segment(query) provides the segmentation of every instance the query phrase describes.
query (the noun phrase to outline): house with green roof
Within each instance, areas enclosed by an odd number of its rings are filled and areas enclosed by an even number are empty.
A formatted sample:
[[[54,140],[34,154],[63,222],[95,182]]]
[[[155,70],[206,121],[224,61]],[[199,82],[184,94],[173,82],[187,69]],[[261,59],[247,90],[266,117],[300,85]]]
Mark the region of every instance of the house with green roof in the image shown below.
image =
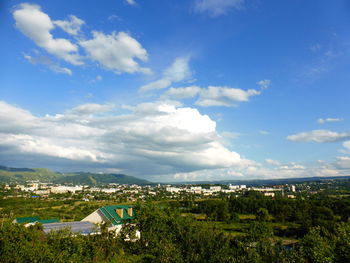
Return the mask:
[[[43,224],[59,222],[59,219],[55,218],[51,219],[40,219],[40,217],[35,216],[33,217],[23,217],[15,218],[12,222],[14,223],[25,224],[25,226],[33,225],[34,224],[39,223]]]
[[[24,223],[23,224],[36,222],[36,221],[40,220],[40,218],[35,216],[36,217],[22,217],[16,218],[11,222],[20,224]]]
[[[107,223],[107,225],[112,226],[120,225],[131,220],[135,218],[135,213],[133,207],[128,205],[116,205],[112,206],[104,206],[99,208],[89,215],[82,220],[83,221],[87,221],[92,223],[97,224]]]
[[[131,221],[131,220],[135,218],[135,212],[132,206],[126,205],[116,205],[112,206],[104,206],[99,208],[89,215],[80,221],[89,222],[95,224],[107,224],[109,231],[115,231],[117,235],[122,227],[123,223],[127,223]]]

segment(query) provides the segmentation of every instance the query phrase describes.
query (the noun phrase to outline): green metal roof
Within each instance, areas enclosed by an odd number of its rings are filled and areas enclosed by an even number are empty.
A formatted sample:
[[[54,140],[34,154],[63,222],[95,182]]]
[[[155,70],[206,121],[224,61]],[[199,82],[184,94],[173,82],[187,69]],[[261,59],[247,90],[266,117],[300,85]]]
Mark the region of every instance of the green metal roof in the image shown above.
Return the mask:
[[[19,217],[21,218],[17,218],[15,219],[17,223],[30,223],[35,222],[41,219],[38,217]]]
[[[16,222],[19,223],[31,223],[38,222],[43,224],[59,222],[59,219],[55,218],[51,219],[40,219],[40,217],[22,217],[20,218],[16,218]]]
[[[132,211],[132,216],[129,216],[127,212],[128,208],[132,208],[134,207],[127,205],[116,205],[114,206],[104,206],[99,209],[103,214],[109,222],[110,222],[114,225],[118,225],[123,223],[123,221],[128,220],[134,219],[135,218],[135,214],[134,209]],[[116,211],[118,209],[123,209],[123,216],[122,218],[118,215]]]

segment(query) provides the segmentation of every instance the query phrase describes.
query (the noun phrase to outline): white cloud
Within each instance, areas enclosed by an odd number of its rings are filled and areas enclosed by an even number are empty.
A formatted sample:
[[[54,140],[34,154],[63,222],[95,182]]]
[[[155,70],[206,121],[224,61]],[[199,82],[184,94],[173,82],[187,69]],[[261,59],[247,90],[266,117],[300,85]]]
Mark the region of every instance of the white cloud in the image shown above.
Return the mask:
[[[69,20],[59,20],[53,21],[54,24],[58,26],[63,30],[69,34],[74,35],[78,35],[78,34],[80,31],[81,26],[85,24],[85,22],[77,17],[73,15],[69,15]]]
[[[68,75],[72,75],[72,71],[70,69],[56,65],[52,65],[51,67],[50,65],[50,69],[55,72],[58,73],[66,74]]]
[[[143,73],[147,74],[151,73],[150,69],[141,67],[135,59],[137,59],[144,62],[148,60],[148,56],[147,52],[136,39],[132,38],[128,33],[122,32],[114,33],[107,35],[101,32],[93,31],[93,38],[89,40],[81,40],[79,43],[86,51],[90,59],[97,61],[100,65],[109,70],[111,70],[118,74],[123,72],[132,73]]]
[[[350,151],[350,141],[345,141],[343,144],[343,145],[346,149]]]
[[[72,114],[84,115],[101,113],[106,112],[114,108],[115,108],[115,106],[111,104],[103,104],[90,103],[86,104],[83,104],[73,108],[73,109],[68,112]]]
[[[196,101],[196,105],[204,107],[215,106],[226,106],[228,107],[233,106],[237,106],[237,103],[241,102],[245,102],[249,101],[250,97],[253,96],[259,95],[262,93],[254,89],[244,90],[236,88],[210,86],[206,89],[202,89],[200,92],[200,98]]]
[[[114,14],[111,15],[106,19],[110,21],[116,20],[121,21],[123,20],[118,16]]]
[[[223,168],[180,173],[175,174],[173,178],[178,181],[185,180],[189,181],[194,180],[213,180],[244,179],[248,178],[253,179],[266,179],[289,178],[312,177],[316,176],[320,177],[331,176],[337,176],[348,175],[349,170],[344,168],[338,169],[334,164],[330,163],[314,164],[306,166],[295,163],[281,164],[278,162],[273,160],[273,167],[266,167],[260,163],[251,160],[241,159],[240,163],[236,166],[227,168]]]
[[[34,129],[36,126],[36,118],[29,112],[20,108],[11,105],[6,103],[7,102],[0,101],[0,131],[5,133],[9,133],[13,132],[14,133],[19,133],[23,132],[27,129]]]
[[[70,75],[72,75],[72,71],[69,69],[65,67],[62,67],[53,62],[49,57],[45,56],[41,56],[35,57],[25,54],[24,53],[23,57],[31,63],[31,64],[35,65],[40,64],[38,65],[43,65],[47,67],[54,72],[59,73]]]
[[[265,162],[274,166],[279,166],[282,164],[280,162],[272,159],[268,159],[264,160],[267,161]]]
[[[194,10],[199,13],[208,13],[210,16],[215,17],[222,15],[224,15],[232,9],[241,9],[243,5],[244,1],[245,0],[196,0],[194,4]]]
[[[127,4],[128,3],[130,5],[136,5],[136,2],[133,0],[125,0]]]
[[[183,87],[179,88],[171,88],[166,91],[160,98],[168,98],[179,99],[192,98],[198,96],[198,100],[194,103],[199,106],[205,107],[214,106],[224,106],[229,107],[234,106],[238,106],[238,103],[243,102],[249,101],[252,96],[260,95],[263,89],[265,89],[269,86],[270,82],[269,80],[263,80],[256,83],[260,85],[261,91],[253,89],[243,90],[244,89],[216,86],[209,86],[207,89],[196,86]],[[163,88],[170,85],[171,81],[165,78],[157,81],[143,87],[141,89],[146,89]],[[158,87],[159,84],[162,87]]]
[[[22,134],[13,134],[5,136],[0,133],[0,145],[5,146],[15,146],[20,153],[24,153],[37,154],[55,157],[70,159],[81,161],[103,162],[105,156],[100,153],[95,153],[92,151],[66,145],[62,146],[58,145],[53,138],[50,139],[33,136]]]
[[[317,122],[320,124],[323,124],[329,122],[340,122],[345,120],[342,118],[319,118]]]
[[[40,156],[33,165],[42,166],[48,166],[48,163],[40,164],[40,160],[45,160],[49,157],[53,163],[61,162],[79,163],[82,169],[96,165],[108,168],[117,168],[128,174],[141,175],[168,174],[195,171],[205,169],[214,169],[238,165],[241,160],[240,155],[225,148],[216,131],[216,123],[207,116],[203,115],[194,108],[178,107],[164,102],[141,104],[136,107],[128,114],[115,114],[114,106],[107,104],[86,104],[80,105],[62,114],[50,115],[42,117],[35,116],[29,112],[1,101],[0,106],[0,156],[5,156],[9,158],[28,158],[32,156]]]
[[[350,154],[350,140],[348,141],[343,142],[343,144],[342,144],[345,149],[339,149],[338,151],[344,154]]]
[[[196,96],[201,91],[200,87],[196,86],[187,86],[189,87],[175,88],[171,88],[165,92],[165,93],[161,96],[165,98],[169,97],[175,99],[179,99],[192,98]]]
[[[345,169],[350,169],[350,157],[346,157],[342,156],[344,157],[337,157],[337,159],[336,163],[340,168]]]
[[[222,132],[221,135],[222,137],[231,138],[229,139],[234,139],[238,138],[241,134],[240,133],[232,132]]]
[[[282,163],[272,159],[265,159],[266,163],[272,165],[266,167],[260,163],[240,157],[238,153],[229,150],[222,142],[222,137],[236,137],[234,133],[223,133],[219,135],[216,130],[216,123],[207,116],[202,114],[197,109],[161,102],[145,103],[129,108],[129,114],[117,114],[117,108],[111,104],[83,104],[66,111],[62,114],[48,115],[42,117],[34,115],[30,112],[4,102],[0,102],[0,159],[5,160],[14,160],[18,163],[23,163],[27,160],[33,166],[40,167],[48,167],[58,164],[61,169],[65,167],[69,170],[77,166],[81,170],[101,170],[116,169],[120,172],[144,177],[159,176],[157,180],[170,180],[172,175],[173,180],[181,180],[206,179],[211,180],[249,178],[283,178],[317,176],[336,176],[349,174],[350,165],[350,157],[338,157],[334,163],[319,162],[316,166],[306,166],[296,162]]]
[[[267,89],[270,85],[271,84],[271,80],[265,79],[266,80],[262,80],[256,83],[259,85],[260,85],[261,89]]]
[[[54,29],[54,25],[50,18],[46,13],[42,12],[40,6],[32,4],[24,3],[13,11],[13,16],[16,22],[16,27],[25,35],[31,39],[40,47],[44,49],[49,53],[54,55],[59,58],[63,59],[68,62],[74,65],[79,65],[83,64],[81,58],[78,54],[78,47],[67,39],[59,38],[54,38],[50,31]]]
[[[163,77],[160,79],[143,86],[140,89],[140,91],[145,91],[157,89],[163,89],[168,87],[173,84],[171,83],[183,81],[191,77],[192,73],[189,67],[189,58],[187,57],[179,57],[177,58],[176,58],[172,65],[163,72]]]
[[[314,131],[307,132],[303,132],[296,134],[288,136],[287,139],[291,141],[300,142],[310,142],[325,143],[330,142],[343,141],[349,139],[350,139],[350,133],[339,133],[327,130],[312,130]]]
[[[267,135],[271,133],[270,132],[265,130],[259,130],[259,133],[263,135]]]
[[[103,80],[103,77],[101,75],[97,75],[95,78],[90,81],[90,83],[95,83]]]

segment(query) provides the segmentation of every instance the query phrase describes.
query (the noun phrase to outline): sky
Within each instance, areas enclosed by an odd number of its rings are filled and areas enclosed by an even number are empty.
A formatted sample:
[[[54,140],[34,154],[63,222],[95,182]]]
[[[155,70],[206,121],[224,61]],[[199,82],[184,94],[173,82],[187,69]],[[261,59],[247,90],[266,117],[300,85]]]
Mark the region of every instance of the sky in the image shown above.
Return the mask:
[[[88,171],[93,172],[122,173],[159,182],[203,180],[253,179],[350,175],[350,2],[345,0],[289,0],[285,1],[237,0],[171,0],[33,1],[2,0],[0,7],[0,164],[15,167],[43,167],[62,172]]]

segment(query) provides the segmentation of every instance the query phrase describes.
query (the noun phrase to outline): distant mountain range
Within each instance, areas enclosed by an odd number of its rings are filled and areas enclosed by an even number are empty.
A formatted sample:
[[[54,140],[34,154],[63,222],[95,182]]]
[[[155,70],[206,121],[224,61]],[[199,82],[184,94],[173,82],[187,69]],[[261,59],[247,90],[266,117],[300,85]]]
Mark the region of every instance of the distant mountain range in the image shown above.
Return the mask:
[[[91,185],[92,186],[103,185],[111,183],[122,184],[130,184],[147,185],[152,183],[146,180],[135,177],[122,174],[106,173],[91,173],[81,172],[62,174],[64,173],[55,172],[48,169],[42,168],[15,168],[3,166],[0,166],[0,183],[25,183],[26,181],[37,180],[41,182],[55,183],[62,184],[66,183],[77,184]]]
[[[38,180],[41,182],[47,182],[61,184],[79,184],[95,186],[103,185],[111,183],[122,184],[127,184],[150,185],[155,184],[155,183],[135,177],[122,174],[106,173],[92,173],[84,172],[64,173],[57,172],[44,168],[15,168],[3,166],[0,166],[0,183],[24,183],[31,180]],[[308,182],[312,182],[328,180],[349,180],[350,176],[340,176],[336,177],[316,177],[294,178],[269,179],[255,180],[232,180],[210,181],[199,181],[183,182],[161,183],[164,184],[170,184],[175,185],[192,184],[196,185],[201,184],[217,184],[226,185],[231,184],[236,185],[259,186],[271,185],[294,184]]]
[[[185,182],[181,182],[171,183],[179,185],[184,184],[192,184],[196,185],[201,184],[213,184],[230,185],[228,184],[237,185],[244,185],[256,187],[261,186],[274,185],[293,184],[297,184],[307,182],[316,182],[330,180],[349,180],[350,176],[339,176],[335,177],[312,177],[294,178],[290,178],[268,179],[262,179],[240,180],[232,180],[210,181],[197,181]]]

